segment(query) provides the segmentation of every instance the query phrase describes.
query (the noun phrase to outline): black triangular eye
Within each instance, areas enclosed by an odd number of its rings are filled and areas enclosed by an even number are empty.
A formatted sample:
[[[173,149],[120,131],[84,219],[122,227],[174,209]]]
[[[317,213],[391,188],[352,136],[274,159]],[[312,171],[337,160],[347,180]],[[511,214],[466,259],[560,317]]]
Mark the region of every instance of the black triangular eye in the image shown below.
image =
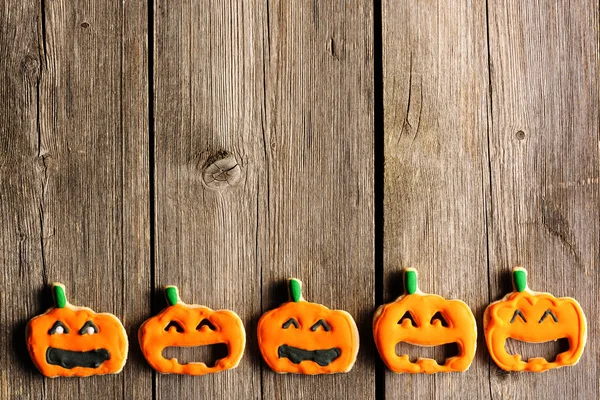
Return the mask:
[[[545,312],[539,321],[539,323],[543,322],[548,316],[549,315],[551,316],[554,321],[554,322],[558,322],[558,318],[556,316],[552,311],[548,309]]]
[[[417,325],[413,316],[409,311],[406,311],[399,321],[398,320],[398,324],[402,324],[404,321],[404,320],[408,319],[413,327],[416,327]]]
[[[87,334],[91,334],[98,333],[98,327],[91,321],[87,321],[79,331],[78,333],[81,335]],[[90,327],[91,329],[91,330],[89,329]]]
[[[433,316],[430,321],[430,323],[432,326],[435,320],[439,320],[440,321],[442,326],[444,327],[448,327],[449,326],[447,322],[441,313],[441,312],[437,311]]]
[[[319,327],[320,326],[322,327],[324,331],[329,332],[331,329],[329,325],[323,319],[319,319],[311,328],[310,327],[311,331],[316,331]]]
[[[510,323],[514,323],[518,315],[522,320],[523,322],[527,322],[527,321],[523,314],[520,310],[516,309],[510,321]]]
[[[184,332],[184,330],[180,323],[179,323],[176,321],[170,321],[168,325],[163,329],[166,331],[170,331],[171,328],[174,327],[176,331],[180,333]]]
[[[56,334],[67,334],[70,332],[68,328],[60,321],[56,321],[51,328],[48,333],[51,335]]]
[[[203,319],[198,325],[195,329],[200,330],[203,326],[207,326],[210,330],[216,330],[216,327],[207,319]]]
[[[299,327],[299,325],[295,318],[291,318],[287,320],[282,326],[283,329],[288,329],[292,324],[297,330]]]

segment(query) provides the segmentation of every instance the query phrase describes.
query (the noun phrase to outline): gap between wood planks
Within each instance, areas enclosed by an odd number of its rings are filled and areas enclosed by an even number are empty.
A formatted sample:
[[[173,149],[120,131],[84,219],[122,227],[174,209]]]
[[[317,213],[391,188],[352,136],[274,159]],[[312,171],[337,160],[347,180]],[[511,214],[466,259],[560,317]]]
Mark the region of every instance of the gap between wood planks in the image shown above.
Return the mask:
[[[154,82],[154,0],[148,1],[148,86],[149,140],[149,207],[150,218],[149,219],[150,273],[151,315],[156,315],[159,310],[157,301],[155,269],[156,263],[156,212],[155,197],[156,193],[155,164],[155,127]],[[157,372],[152,368],[152,396],[153,400],[157,398]]]
[[[374,58],[373,62],[374,74],[374,135],[373,139],[374,149],[374,262],[375,294],[376,307],[384,303],[383,284],[384,224],[384,169],[385,157],[384,104],[383,93],[384,89],[383,72],[383,35],[382,24],[383,12],[381,0],[374,0],[373,7]],[[156,191],[155,168],[155,115],[154,92],[154,34],[154,19],[155,5],[151,0],[148,5],[148,86],[149,104],[148,108],[149,122],[149,176],[150,244],[150,278],[151,286],[150,291],[152,295],[151,308],[153,316],[158,312],[155,272],[156,262],[156,208],[155,199]],[[488,59],[489,89],[490,103],[488,113],[487,142],[488,180],[484,178],[484,168],[482,164],[482,191],[491,190],[491,161],[489,155],[490,148],[489,137],[492,128],[491,111],[491,76],[489,46],[489,25],[488,4],[486,0],[486,36],[488,47]],[[385,399],[385,367],[381,359],[376,357],[375,395],[376,399]],[[488,206],[485,202],[486,196],[484,195],[484,208],[485,219],[488,278],[488,289],[491,284],[489,274],[489,247],[487,231],[488,225]],[[152,387],[152,394],[154,400],[157,396],[157,374],[153,370]],[[489,364],[489,375],[491,383],[491,364]]]
[[[375,0],[373,12],[374,44],[374,59],[373,63],[374,73],[374,169],[374,258],[375,306],[377,307],[383,304],[384,300],[383,271],[384,249],[384,187],[385,137],[384,133],[383,64],[383,36],[382,23],[383,13],[381,0]],[[375,382],[375,399],[385,399],[385,367],[380,357],[376,357]]]

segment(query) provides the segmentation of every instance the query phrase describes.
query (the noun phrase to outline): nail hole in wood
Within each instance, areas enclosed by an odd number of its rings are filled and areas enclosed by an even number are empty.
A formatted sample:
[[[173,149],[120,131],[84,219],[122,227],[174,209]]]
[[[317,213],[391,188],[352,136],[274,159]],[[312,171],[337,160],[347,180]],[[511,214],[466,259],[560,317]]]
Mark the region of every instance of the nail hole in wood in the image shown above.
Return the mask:
[[[521,130],[518,130],[516,134],[516,138],[519,140],[523,140],[525,137],[525,132]]]

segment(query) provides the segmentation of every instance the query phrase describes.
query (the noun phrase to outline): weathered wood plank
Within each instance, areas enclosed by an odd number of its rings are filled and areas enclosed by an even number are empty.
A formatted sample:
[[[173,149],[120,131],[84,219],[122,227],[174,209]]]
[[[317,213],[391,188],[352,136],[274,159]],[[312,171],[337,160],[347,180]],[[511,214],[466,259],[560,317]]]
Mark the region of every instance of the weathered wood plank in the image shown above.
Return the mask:
[[[151,372],[142,362],[135,338],[136,325],[149,313],[149,248],[147,103],[146,6],[138,2],[106,2],[80,3],[54,1],[7,5],[1,10],[5,21],[2,48],[10,65],[4,79],[1,111],[3,152],[1,156],[2,174],[2,214],[6,221],[2,226],[4,271],[2,288],[10,288],[11,297],[3,297],[2,325],[8,339],[14,335],[19,350],[3,352],[8,358],[2,357],[3,397],[70,398],[126,398],[151,396]],[[53,281],[63,281],[73,303],[113,313],[122,318],[132,338],[130,360],[122,374],[82,379],[43,380],[28,360],[23,338],[25,321],[51,305],[50,292],[41,290]],[[17,303],[10,315],[6,303]]]
[[[123,243],[122,248],[123,288],[122,320],[129,336],[130,343],[129,360],[124,372],[123,399],[146,399],[152,397],[152,372],[148,367],[139,347],[137,336],[138,327],[149,315],[151,301],[150,226],[151,218],[149,206],[150,202],[150,146],[149,123],[148,29],[148,3],[132,0],[126,0],[121,3],[121,19],[120,24],[122,28],[120,45],[121,57],[120,61],[121,75],[120,97],[121,121],[121,156],[120,163],[122,198],[122,231]]]
[[[496,1],[489,4],[492,106],[492,127],[490,138],[492,196],[489,231],[490,255],[491,298],[495,300],[511,289],[509,271],[512,266],[520,264],[529,269],[529,283],[533,290],[550,292],[557,296],[569,296],[578,298],[588,318],[588,343],[580,364],[574,367],[550,371],[543,374],[504,374],[492,364],[491,372],[492,396],[496,398],[598,398],[600,394],[597,363],[599,352],[599,328],[596,316],[600,311],[598,302],[600,229],[598,151],[599,113],[598,42],[599,6],[597,1],[581,1],[576,3],[536,1],[524,2]],[[513,351],[528,350],[522,344]]]
[[[486,31],[486,11],[484,2],[457,2],[397,1],[382,1],[382,22],[385,148],[384,249],[384,299],[387,303],[402,294],[401,267],[415,267],[420,273],[420,287],[423,291],[465,301],[475,313],[479,326],[488,298],[487,278],[486,211],[485,193],[488,187],[487,135],[488,83]],[[468,372],[427,375],[396,375],[386,370],[384,391],[408,398],[455,398],[461,395],[479,399],[489,396],[488,364],[482,332],[479,328],[478,352]],[[408,354],[416,359],[418,355],[444,359],[444,347],[434,350],[415,347]]]
[[[8,399],[28,396],[42,398],[44,391],[44,381],[29,359],[25,343],[25,327],[29,317],[44,311],[44,305],[40,304],[42,281],[44,275],[41,226],[41,204],[45,182],[43,160],[39,155],[39,83],[41,78],[43,57],[41,25],[42,15],[39,2],[15,0],[0,7],[0,88],[0,270],[0,355],[0,397]]]
[[[261,223],[259,261],[262,272],[263,312],[287,300],[285,279],[293,275],[305,282],[305,299],[350,312],[357,321],[361,336],[361,348],[357,362],[350,373],[315,377],[275,374],[263,363],[263,396],[278,399],[314,398],[365,399],[375,397],[375,368],[370,319],[374,310],[373,184],[373,10],[370,1],[306,1],[269,1],[263,36],[266,100],[264,142],[267,166],[267,196],[260,206]]]
[[[248,352],[237,370],[198,379],[160,375],[157,380],[158,398],[187,397],[202,393],[222,393],[233,398],[261,397],[261,369],[262,373],[262,396],[281,398],[302,394],[310,398],[324,389],[357,398],[372,397],[374,390],[373,364],[369,360],[371,343],[367,334],[360,364],[347,376],[308,378],[275,375],[262,362],[256,346],[256,323],[261,312],[286,300],[285,278],[294,274],[307,282],[307,297],[353,313],[367,333],[373,306],[372,191],[372,65],[371,10],[352,3],[343,12],[343,3],[313,9],[313,3],[289,6],[258,1],[252,4],[237,2],[229,5],[202,3],[188,5],[157,3],[155,12],[156,164],[156,288],[168,283],[178,284],[186,300],[219,308],[231,308],[241,315],[248,333]],[[229,176],[213,176],[215,159],[230,157],[232,172],[228,185],[221,181]],[[354,296],[347,295],[348,282],[362,282]]]
[[[210,397],[216,395],[225,398],[257,398],[261,396],[259,354],[256,346],[255,323],[260,313],[261,283],[258,247],[262,246],[259,207],[266,202],[266,171],[261,122],[264,113],[262,37],[266,6],[265,2],[171,2],[157,1],[154,7],[155,35],[154,39],[155,143],[156,268],[157,310],[165,306],[160,288],[167,284],[178,285],[183,302],[205,305],[214,309],[231,309],[240,315],[247,330],[247,349],[238,369],[200,377],[157,375],[156,394],[158,399]]]

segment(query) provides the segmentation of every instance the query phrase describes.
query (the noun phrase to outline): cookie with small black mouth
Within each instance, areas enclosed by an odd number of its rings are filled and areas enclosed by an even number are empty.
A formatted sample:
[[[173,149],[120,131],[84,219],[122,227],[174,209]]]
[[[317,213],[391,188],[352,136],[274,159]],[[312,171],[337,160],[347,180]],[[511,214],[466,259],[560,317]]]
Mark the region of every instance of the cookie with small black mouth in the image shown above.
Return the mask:
[[[288,288],[290,300],[279,307],[264,314],[260,319],[258,325],[258,340],[261,353],[265,361],[274,372],[305,374],[309,375],[338,373],[350,371],[356,359],[359,347],[359,338],[356,323],[349,313],[339,310],[332,310],[323,305],[305,301],[301,294],[301,282],[296,279],[288,279]]]

